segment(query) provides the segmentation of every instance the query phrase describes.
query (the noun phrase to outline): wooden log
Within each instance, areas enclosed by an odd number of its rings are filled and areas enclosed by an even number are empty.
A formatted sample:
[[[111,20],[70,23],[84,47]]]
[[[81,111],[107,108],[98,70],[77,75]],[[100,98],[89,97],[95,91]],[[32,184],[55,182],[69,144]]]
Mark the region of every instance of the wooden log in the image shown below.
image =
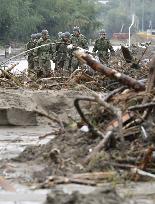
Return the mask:
[[[75,56],[80,60],[83,61],[94,70],[103,74],[109,77],[110,78],[114,78],[118,80],[121,83],[128,86],[130,88],[132,88],[136,90],[137,91],[144,91],[145,89],[145,85],[141,82],[140,82],[135,79],[117,71],[114,69],[108,67],[104,65],[99,62],[94,58],[90,55],[84,52],[84,50],[78,50],[74,51]]]

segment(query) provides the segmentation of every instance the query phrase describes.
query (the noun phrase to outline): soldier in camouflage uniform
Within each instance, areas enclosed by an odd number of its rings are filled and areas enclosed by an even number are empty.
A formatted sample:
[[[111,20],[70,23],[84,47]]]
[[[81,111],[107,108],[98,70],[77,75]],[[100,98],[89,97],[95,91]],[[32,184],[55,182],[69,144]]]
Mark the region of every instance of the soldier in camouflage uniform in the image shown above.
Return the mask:
[[[63,33],[62,32],[58,32],[58,39],[54,41],[55,45],[54,47],[53,45],[53,58],[52,59],[55,64],[54,72],[55,71],[59,70],[58,69],[57,55],[57,49],[56,51],[57,43],[58,43],[63,39],[61,37]]]
[[[56,54],[57,68],[58,70],[62,69],[60,70],[68,70],[70,57],[69,56],[67,47],[70,43],[70,33],[68,32],[66,32],[61,35],[61,39],[60,41],[56,43]]]
[[[35,75],[37,75],[37,70],[39,70],[39,58],[40,57],[36,56],[35,52],[36,54],[36,51],[34,51],[34,56],[35,54],[34,59],[34,67]],[[37,44],[37,43],[41,37],[43,35],[41,33],[37,33],[36,36],[36,41],[35,39],[36,42],[36,46]]]
[[[27,58],[28,62],[28,75],[31,75],[34,71],[34,51],[30,51],[29,53],[28,51],[28,60]],[[32,34],[31,36],[31,40],[26,44],[26,50],[29,50],[35,47],[36,43],[35,38],[36,40],[36,34]]]
[[[37,75],[37,77],[49,77],[51,74],[51,61],[50,63],[51,55],[51,42],[49,38],[48,31],[46,30],[42,30],[41,35],[42,33],[42,36],[38,41],[36,45],[36,47],[47,44],[48,44],[50,45],[44,46],[43,46],[35,50],[35,57],[38,57],[39,62],[39,66],[37,70],[35,70]]]
[[[82,34],[80,32],[80,28],[76,26],[76,27],[73,28],[73,34],[71,36],[71,44],[72,44],[77,47],[80,47],[84,49],[88,49],[88,41],[86,37]],[[78,67],[80,64],[78,60],[73,56],[71,56],[71,63],[70,61],[71,70],[73,71],[78,68]]]
[[[95,46],[94,44],[93,52],[96,52],[97,50],[97,54],[101,63],[108,63],[109,55],[108,50],[110,50],[111,54],[114,55],[114,53],[115,53],[111,44],[109,40],[105,37],[106,35],[105,31],[101,31],[99,34],[99,38],[95,41]]]

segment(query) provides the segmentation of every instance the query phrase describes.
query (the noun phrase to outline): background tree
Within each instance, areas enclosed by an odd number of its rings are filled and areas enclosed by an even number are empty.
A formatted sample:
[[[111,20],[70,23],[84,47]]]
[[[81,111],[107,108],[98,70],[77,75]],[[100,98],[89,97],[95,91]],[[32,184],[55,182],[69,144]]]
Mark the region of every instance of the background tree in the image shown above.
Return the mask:
[[[152,27],[155,28],[155,0],[109,0],[107,4],[99,3],[102,1],[94,0],[27,0],[0,0],[1,9],[0,10],[0,41],[5,41],[7,42],[11,40],[18,41],[27,41],[32,33],[40,32],[43,29],[48,29],[50,34],[51,38],[56,38],[59,31],[67,31],[72,32],[73,26],[80,26],[81,30],[87,37],[92,38],[96,32],[103,28],[111,35],[115,32],[120,32],[121,28],[123,28],[123,32],[128,32],[128,27],[131,22],[132,12],[136,15],[136,31],[141,30],[143,24],[143,29],[145,30],[149,28],[150,22],[152,22]]]
[[[67,30],[71,32],[74,26],[80,26],[82,31],[86,34],[90,33],[89,37],[100,24],[97,20],[96,17],[100,9],[98,5],[95,1],[91,0],[43,0],[45,1],[39,0],[0,0],[1,7],[0,12],[0,27],[1,31],[0,36],[0,40],[5,41],[13,40],[22,41],[27,40],[31,34],[35,32],[39,32],[43,29],[48,29],[51,36],[55,38],[59,31],[63,31],[63,32]]]
[[[144,31],[145,30],[149,28],[150,22],[152,22],[152,27],[155,28],[155,1],[153,0],[109,0],[109,2],[108,3],[104,5],[102,4],[103,9],[100,15],[99,19],[104,22],[105,27],[106,31],[110,34],[121,31],[121,26],[124,25],[123,33],[124,32],[128,32],[128,28],[131,23],[132,15],[133,14],[135,14],[136,18],[135,26],[134,31],[138,32],[142,30],[142,26]]]

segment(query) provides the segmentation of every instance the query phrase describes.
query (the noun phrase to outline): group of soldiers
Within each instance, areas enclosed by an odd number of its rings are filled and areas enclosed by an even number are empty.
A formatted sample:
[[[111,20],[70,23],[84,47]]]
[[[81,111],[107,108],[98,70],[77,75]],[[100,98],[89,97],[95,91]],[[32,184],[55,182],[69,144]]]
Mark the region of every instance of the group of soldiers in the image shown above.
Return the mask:
[[[75,47],[80,47],[87,50],[89,49],[88,42],[87,38],[80,32],[80,28],[76,26],[76,27],[73,28],[73,35],[68,32],[63,32],[65,33],[59,32],[58,35],[58,39],[54,42],[52,43],[49,37],[48,31],[43,29],[41,33],[33,34],[31,36],[31,40],[27,43],[26,48],[26,50],[31,50],[29,51],[28,52],[28,72],[29,76],[34,76],[37,78],[46,77],[50,77],[51,75],[51,59],[55,64],[55,69],[53,70],[60,72],[61,70],[65,70],[69,72],[70,73],[77,69],[80,65],[80,63],[75,56],[74,56],[72,51],[68,49],[68,45],[72,44]],[[113,55],[114,51],[110,41],[106,38],[105,34],[106,35],[105,31],[100,31],[99,36],[99,37],[95,42],[95,44],[93,50],[97,55],[101,63],[108,63],[109,54],[109,50]]]

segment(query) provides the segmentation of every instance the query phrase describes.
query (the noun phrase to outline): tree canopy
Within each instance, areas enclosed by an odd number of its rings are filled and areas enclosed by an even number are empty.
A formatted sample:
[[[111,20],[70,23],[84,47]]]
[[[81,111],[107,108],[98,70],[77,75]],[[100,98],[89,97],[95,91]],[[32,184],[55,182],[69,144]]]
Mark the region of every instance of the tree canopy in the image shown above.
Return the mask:
[[[152,25],[152,28],[155,28],[155,1],[153,0],[109,0],[108,4],[103,5],[103,11],[101,14],[100,19],[103,19],[105,28],[109,34],[122,31],[124,32],[128,32],[128,28],[131,23],[133,13],[135,16],[134,32],[143,31],[147,29],[149,29]]]
[[[0,41],[10,41],[8,40],[24,41],[28,39],[31,34],[39,32],[43,29],[48,29],[51,37],[53,38],[56,37],[58,32],[63,31],[61,32],[67,31],[72,32],[72,28],[75,26],[80,26],[81,31],[88,37],[92,37],[99,29],[105,28],[108,33],[111,34],[115,32],[121,32],[119,31],[127,32],[129,26],[131,22],[132,13],[136,14],[135,31],[148,29],[150,24],[155,29],[155,0],[110,0],[105,5],[104,1],[94,0],[0,0],[1,9],[0,10]]]
[[[0,0],[1,5],[0,14],[0,40],[7,40],[11,39],[20,40],[25,40],[33,33],[39,32],[43,29],[48,29],[51,36],[56,36],[59,31],[71,31],[74,26],[80,26],[81,30],[86,34],[91,33],[99,27],[101,23],[97,20],[96,16],[100,11],[100,6],[94,2],[96,1],[90,0],[64,0],[27,0]]]

